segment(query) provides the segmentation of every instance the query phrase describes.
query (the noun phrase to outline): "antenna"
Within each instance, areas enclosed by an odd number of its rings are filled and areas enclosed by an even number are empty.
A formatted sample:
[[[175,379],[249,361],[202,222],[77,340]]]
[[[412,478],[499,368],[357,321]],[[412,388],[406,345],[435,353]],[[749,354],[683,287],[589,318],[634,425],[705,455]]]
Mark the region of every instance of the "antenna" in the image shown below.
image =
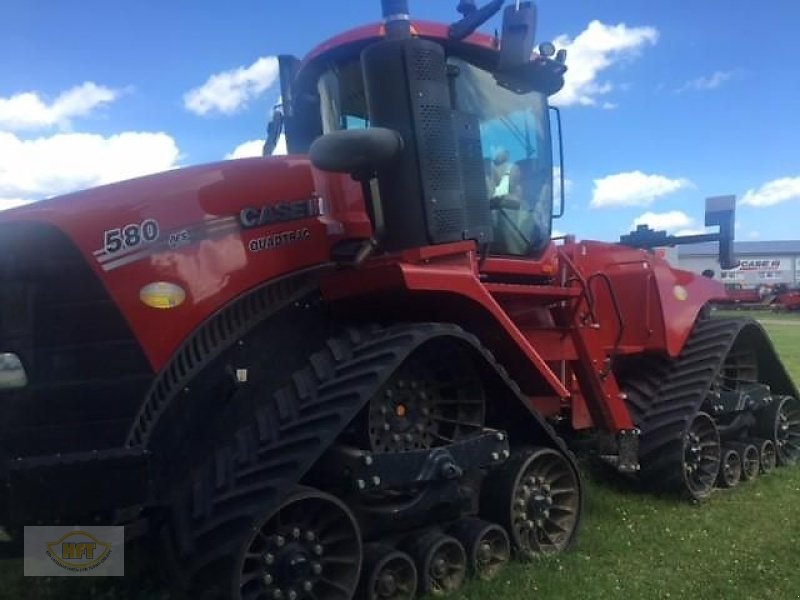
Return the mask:
[[[475,4],[475,0],[460,0],[456,10],[463,16],[466,17],[473,13],[477,8]]]
[[[501,10],[505,0],[492,0],[486,5],[480,8],[476,8],[474,0],[461,0],[457,9],[463,16],[461,20],[451,25],[449,29],[449,35],[450,39],[459,41],[464,39],[476,30],[498,12]]]

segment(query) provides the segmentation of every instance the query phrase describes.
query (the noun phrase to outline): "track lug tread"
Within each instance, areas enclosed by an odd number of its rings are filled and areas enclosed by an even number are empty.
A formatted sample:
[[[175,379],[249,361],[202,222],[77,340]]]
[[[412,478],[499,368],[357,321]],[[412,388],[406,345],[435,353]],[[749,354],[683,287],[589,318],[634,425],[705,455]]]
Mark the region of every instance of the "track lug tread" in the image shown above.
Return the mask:
[[[375,326],[348,329],[341,335],[322,343],[323,349],[309,357],[307,364],[289,376],[287,385],[268,397],[256,397],[251,419],[232,432],[228,442],[223,445],[184,482],[177,482],[168,495],[172,512],[177,560],[187,576],[226,556],[202,541],[225,537],[225,532],[253,521],[272,506],[278,506],[322,453],[357,414],[373,394],[415,349],[432,339],[452,337],[475,350],[526,407],[526,400],[510,377],[474,336],[451,324],[424,323],[393,325],[383,330]],[[549,424],[536,414],[532,413],[553,446],[575,466],[575,458]]]
[[[709,390],[734,342],[744,329],[751,327],[761,328],[753,319],[709,319],[700,321],[696,324],[679,357],[672,361],[668,369],[663,369],[645,382],[652,385],[653,379],[660,378],[656,385],[646,389],[653,392],[648,396],[642,394],[627,403],[641,429],[640,446],[641,478],[644,483],[653,487],[683,492],[683,435],[694,417],[703,407]]]

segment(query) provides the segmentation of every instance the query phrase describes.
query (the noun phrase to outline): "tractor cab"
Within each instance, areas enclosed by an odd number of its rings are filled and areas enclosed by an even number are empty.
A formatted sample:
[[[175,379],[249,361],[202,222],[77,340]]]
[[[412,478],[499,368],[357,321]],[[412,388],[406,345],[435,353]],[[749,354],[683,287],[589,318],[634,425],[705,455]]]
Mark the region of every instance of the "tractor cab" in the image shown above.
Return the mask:
[[[551,45],[543,45],[539,54],[532,54],[536,14],[532,3],[524,2],[506,9],[502,39],[473,32],[504,4],[495,1],[482,9],[459,6],[464,18],[451,26],[407,20],[392,2],[384,2],[384,23],[359,28],[323,44],[302,61],[281,56],[283,111],[280,117],[290,153],[309,154],[316,167],[326,171],[349,172],[362,183],[378,247],[388,251],[472,239],[492,255],[537,257],[549,244],[553,209],[553,161],[547,97],[563,86],[564,52],[555,55]]]

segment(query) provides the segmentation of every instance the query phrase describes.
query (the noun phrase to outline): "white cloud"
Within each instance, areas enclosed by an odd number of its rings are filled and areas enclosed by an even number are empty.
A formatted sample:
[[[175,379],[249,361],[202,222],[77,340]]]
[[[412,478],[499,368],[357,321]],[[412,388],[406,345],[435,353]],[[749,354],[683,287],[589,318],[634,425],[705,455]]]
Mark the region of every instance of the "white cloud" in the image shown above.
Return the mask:
[[[657,230],[665,230],[671,233],[679,229],[678,235],[685,235],[691,233],[698,233],[698,230],[693,229],[689,229],[694,225],[694,221],[684,212],[675,210],[662,213],[646,212],[635,219],[632,224],[631,229],[636,229],[637,226],[646,224],[651,228]]]
[[[37,92],[25,92],[5,98],[0,97],[0,127],[10,130],[22,130],[57,126],[68,129],[71,119],[87,116],[93,111],[119,98],[120,92],[92,82],[86,82],[61,93],[53,102],[49,103],[42,99]]]
[[[557,166],[553,168],[553,195],[556,203],[560,200],[561,174],[561,169]],[[566,176],[564,179],[564,192],[565,198],[569,198],[574,187],[574,182]]]
[[[755,240],[760,238],[760,232],[758,231],[752,231],[748,232],[748,238],[752,240]]]
[[[281,134],[278,139],[275,148],[272,153],[273,156],[286,155],[288,154],[287,144],[285,134]]]
[[[0,198],[16,201],[28,201],[174,168],[179,157],[179,150],[174,140],[166,133],[125,132],[107,137],[94,134],[68,133],[28,140],[21,139],[10,133],[0,131]]]
[[[660,175],[643,173],[638,171],[625,172],[594,180],[594,188],[590,206],[597,208],[620,206],[648,206],[656,199],[692,185],[690,181],[682,178],[673,179]]]
[[[31,200],[25,200],[17,198],[0,198],[0,211],[1,211],[28,204],[32,202]]]
[[[776,179],[766,183],[756,189],[751,189],[747,191],[740,201],[740,205],[748,205],[758,207],[763,207],[770,206],[795,199],[800,199],[800,176],[796,177],[789,177]]]
[[[250,140],[240,144],[231,152],[225,156],[225,160],[254,157],[261,157],[263,152],[264,140]],[[284,134],[280,134],[276,146],[272,154],[274,156],[283,155],[287,155],[286,139]]]
[[[236,159],[262,156],[264,140],[250,140],[240,144],[231,152],[226,155],[224,159]]]
[[[248,67],[241,66],[237,68],[212,75],[203,85],[191,90],[184,95],[184,105],[187,110],[202,116],[212,113],[217,112],[227,115],[233,114],[247,106],[248,102],[258,97],[270,87],[276,80],[279,74],[278,61],[276,57],[261,57]]]
[[[702,76],[688,81],[682,86],[676,90],[676,93],[681,93],[687,91],[706,91],[716,89],[735,76],[735,71],[715,71],[712,75],[705,77]]]
[[[585,29],[573,39],[563,34],[554,40],[556,47],[568,49],[567,62],[568,70],[565,76],[565,87],[551,99],[553,103],[561,106],[576,105],[596,105],[599,97],[612,92],[613,86],[610,82],[598,80],[603,71],[618,61],[633,57],[645,46],[655,44],[658,39],[658,31],[651,27],[629,27],[624,24],[610,25],[594,20]]]

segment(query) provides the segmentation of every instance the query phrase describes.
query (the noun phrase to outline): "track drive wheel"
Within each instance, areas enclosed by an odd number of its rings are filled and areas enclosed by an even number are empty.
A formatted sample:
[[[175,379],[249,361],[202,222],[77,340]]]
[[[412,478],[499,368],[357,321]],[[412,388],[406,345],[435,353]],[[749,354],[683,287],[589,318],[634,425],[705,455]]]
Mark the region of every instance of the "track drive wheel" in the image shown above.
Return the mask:
[[[361,589],[359,595],[367,600],[413,600],[416,596],[418,581],[417,570],[413,560],[407,553],[382,544],[374,544],[364,547],[364,567],[362,572]]]
[[[465,550],[461,543],[453,537],[432,529],[411,543],[409,549],[416,562],[419,577],[418,590],[420,595],[444,596],[458,590],[464,582],[466,576],[467,558]]]
[[[717,477],[720,466],[721,454],[720,437],[716,425],[710,416],[703,412],[698,412],[692,420],[683,437],[683,479],[686,490],[692,498],[699,500],[705,498],[710,495]]]
[[[560,452],[550,448],[537,447],[519,451],[501,468],[490,473],[482,485],[481,504],[481,515],[488,520],[500,523],[509,532],[512,545],[520,556],[530,559],[539,555],[556,553],[567,549],[574,539],[580,522],[582,505],[582,494],[579,476],[567,458]]]
[[[461,519],[450,528],[449,533],[459,540],[465,548],[470,572],[479,578],[485,580],[489,580],[495,577],[510,559],[510,543],[508,535],[501,526],[478,519]]]
[[[800,457],[800,401],[792,396],[775,396],[771,404],[758,414],[758,430],[760,435],[774,443],[777,463],[781,465],[790,465],[796,463]]]
[[[300,488],[285,501],[276,512],[256,525],[239,559],[239,575],[231,598],[277,600],[298,600],[315,598],[319,600],[350,600],[355,594],[362,562],[362,548],[359,528],[351,510],[334,496],[309,488]]]
[[[367,413],[368,444],[373,452],[400,452],[431,448],[462,440],[480,431],[484,424],[485,406],[484,389],[471,354],[462,347],[455,345],[431,344],[419,350],[398,370],[370,403]]]
[[[723,447],[721,455],[721,461],[717,481],[717,485],[722,488],[731,488],[736,486],[741,479],[742,471],[742,461],[741,457],[736,449],[729,447]]]

